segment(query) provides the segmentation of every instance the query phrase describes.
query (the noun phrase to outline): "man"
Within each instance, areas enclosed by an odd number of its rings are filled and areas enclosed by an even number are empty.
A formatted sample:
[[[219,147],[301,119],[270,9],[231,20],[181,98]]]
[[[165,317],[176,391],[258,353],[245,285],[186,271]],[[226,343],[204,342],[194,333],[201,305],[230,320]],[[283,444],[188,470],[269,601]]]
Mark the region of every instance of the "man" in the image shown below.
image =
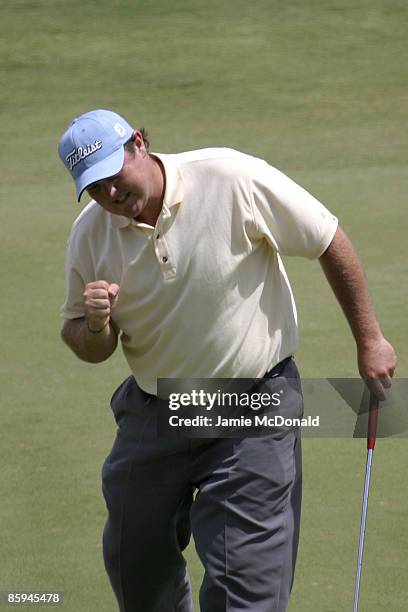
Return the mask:
[[[203,612],[283,612],[287,607],[295,566],[300,516],[301,469],[300,440],[291,432],[233,439],[198,440],[157,438],[156,431],[158,413],[157,378],[259,378],[266,389],[276,377],[282,381],[299,377],[292,357],[297,347],[296,308],[280,255],[296,255],[318,259],[350,324],[356,342],[360,374],[381,399],[397,365],[393,349],[382,334],[372,308],[362,269],[351,245],[334,216],[321,203],[265,161],[227,149],[210,149],[173,155],[150,154],[144,132],[132,128],[123,117],[106,110],[96,110],[75,119],[60,140],[59,154],[75,181],[78,200],[86,189],[92,200],[75,221],[67,250],[67,298],[63,308],[63,338],[80,359],[95,363],[107,359],[117,347],[119,334],[132,374],[113,395],[112,407],[120,429],[103,469],[103,489],[109,513],[104,535],[105,563],[121,612],[187,612],[192,610],[190,588],[182,553],[193,531],[196,548],[206,570],[199,598]],[[302,414],[301,386],[296,386],[284,409],[290,414]]]

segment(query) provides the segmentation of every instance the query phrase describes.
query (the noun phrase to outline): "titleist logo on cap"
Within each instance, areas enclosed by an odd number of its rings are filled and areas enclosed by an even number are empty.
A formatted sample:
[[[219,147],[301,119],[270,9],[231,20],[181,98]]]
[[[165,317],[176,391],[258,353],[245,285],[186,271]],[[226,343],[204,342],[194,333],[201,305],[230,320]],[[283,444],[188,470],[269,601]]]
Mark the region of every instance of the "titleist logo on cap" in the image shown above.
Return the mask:
[[[89,144],[83,147],[76,148],[71,152],[65,158],[71,172],[75,166],[82,160],[91,155],[102,148],[102,141],[98,139],[93,143]]]

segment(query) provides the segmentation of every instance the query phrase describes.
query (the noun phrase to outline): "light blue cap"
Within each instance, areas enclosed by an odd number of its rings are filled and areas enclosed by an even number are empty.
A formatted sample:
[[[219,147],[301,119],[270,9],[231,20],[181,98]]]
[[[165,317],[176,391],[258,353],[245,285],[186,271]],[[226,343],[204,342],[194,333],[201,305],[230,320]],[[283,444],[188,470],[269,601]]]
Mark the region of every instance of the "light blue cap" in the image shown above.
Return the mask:
[[[61,138],[58,149],[61,160],[67,168],[75,181],[77,197],[79,201],[84,190],[93,183],[116,174],[121,170],[124,160],[124,144],[132,137],[134,130],[123,117],[109,110],[99,109],[88,112],[73,120],[71,124]]]

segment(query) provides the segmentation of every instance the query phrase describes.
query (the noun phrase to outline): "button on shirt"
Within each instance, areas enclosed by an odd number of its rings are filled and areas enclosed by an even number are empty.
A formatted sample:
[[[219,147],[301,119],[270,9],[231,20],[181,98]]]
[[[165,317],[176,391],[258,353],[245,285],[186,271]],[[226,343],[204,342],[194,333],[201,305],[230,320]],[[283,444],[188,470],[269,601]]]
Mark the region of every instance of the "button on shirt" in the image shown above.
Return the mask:
[[[119,284],[120,290],[112,319],[121,332],[122,346],[130,367],[140,386],[149,393],[156,393],[158,378],[258,377],[297,349],[296,307],[280,255],[297,255],[313,259],[319,257],[329,245],[337,228],[337,219],[320,202],[282,173],[262,160],[228,149],[207,149],[172,155],[156,154],[165,168],[166,184],[163,205],[155,227],[107,212],[93,201],[83,210],[73,225],[67,251],[67,298],[62,310],[63,319],[84,317],[83,294],[85,284],[98,279]]]

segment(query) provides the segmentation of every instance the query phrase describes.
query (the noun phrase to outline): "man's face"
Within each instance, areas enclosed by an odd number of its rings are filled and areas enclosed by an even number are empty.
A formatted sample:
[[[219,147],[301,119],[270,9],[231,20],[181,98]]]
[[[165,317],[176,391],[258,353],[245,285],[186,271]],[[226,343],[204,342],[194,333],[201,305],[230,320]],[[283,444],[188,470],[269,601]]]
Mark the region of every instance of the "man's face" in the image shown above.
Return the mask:
[[[119,173],[114,176],[95,182],[87,188],[88,195],[108,212],[131,218],[137,218],[151,201],[156,190],[150,168],[149,156],[140,133],[136,132],[136,137],[132,151],[125,149],[123,166]]]

